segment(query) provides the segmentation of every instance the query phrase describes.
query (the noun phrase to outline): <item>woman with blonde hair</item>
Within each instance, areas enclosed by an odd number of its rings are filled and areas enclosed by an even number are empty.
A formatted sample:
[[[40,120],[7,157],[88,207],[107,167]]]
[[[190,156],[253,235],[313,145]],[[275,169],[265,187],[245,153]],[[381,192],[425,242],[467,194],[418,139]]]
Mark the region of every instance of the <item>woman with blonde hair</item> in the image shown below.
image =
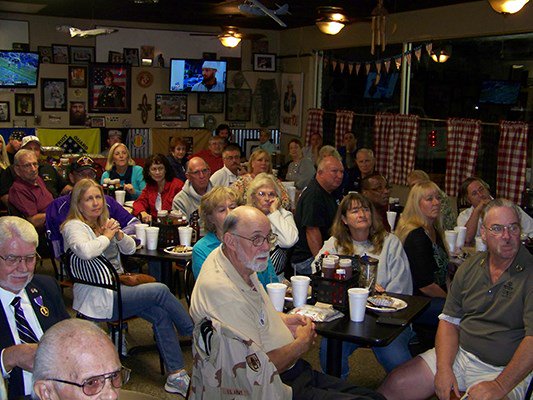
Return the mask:
[[[270,254],[270,259],[279,278],[283,280],[285,267],[287,260],[287,252],[298,240],[298,231],[294,219],[293,214],[281,207],[281,190],[279,185],[275,176],[265,173],[260,173],[250,182],[246,196],[246,204],[258,209],[264,213],[270,221],[272,232],[278,237]]]
[[[69,213],[61,228],[66,250],[70,250],[82,260],[90,260],[102,255],[106,257],[120,275],[124,273],[120,254],[133,254],[136,249],[135,241],[123,233],[117,220],[110,218],[102,187],[91,179],[81,179],[73,188]],[[166,286],[160,283],[147,283],[135,286],[121,285],[123,315],[125,319],[134,316],[139,316],[152,324],[157,344],[169,373],[165,386],[166,391],[186,395],[190,379],[187,373],[175,328],[184,336],[191,335],[193,330],[193,323],[186,310]],[[73,292],[73,309],[93,319],[100,321],[115,321],[118,316],[118,306],[116,293],[109,289],[74,283]]]
[[[430,181],[424,181],[413,186],[410,192],[404,209],[395,232],[402,242],[409,261],[413,282],[414,294],[433,298],[430,307],[418,321],[427,325],[438,325],[438,316],[442,310],[446,296],[446,278],[448,262],[448,257],[443,238],[443,232],[441,220],[441,206],[440,191],[437,185]]]
[[[248,164],[248,173],[240,176],[237,181],[234,182],[231,187],[238,193],[242,202],[244,202],[246,193],[248,189],[248,186],[253,179],[260,173],[265,173],[272,174],[272,168],[271,157],[269,153],[262,149],[256,149],[251,155]],[[289,211],[291,208],[290,199],[285,189],[280,182],[281,198],[281,206]]]
[[[106,169],[101,178],[101,183],[104,184],[104,180],[108,178],[112,180],[116,179],[120,179],[120,182],[126,192],[126,200],[128,201],[137,199],[146,185],[143,175],[143,168],[139,166],[135,165],[135,161],[131,157],[130,153],[126,145],[122,143],[116,143],[110,148],[109,152],[105,169]]]
[[[10,164],[9,159],[6,148],[6,145],[4,139],[2,135],[0,135],[0,172],[8,168]]]
[[[378,266],[376,278],[376,287],[382,291],[412,295],[413,286],[407,257],[400,241],[396,236],[387,232],[384,227],[381,218],[370,201],[365,197],[357,193],[351,192],[344,198],[339,206],[331,228],[331,237],[324,243],[315,260],[319,260],[324,253],[352,256],[360,256],[367,255],[378,260]],[[388,373],[393,369],[411,358],[408,346],[412,333],[411,329],[406,329],[402,334],[387,346],[383,347],[372,347],[374,354]],[[346,380],[349,372],[348,356],[359,347],[356,343],[343,342],[341,377]],[[324,370],[326,365],[327,341],[323,339],[320,352],[321,365]]]

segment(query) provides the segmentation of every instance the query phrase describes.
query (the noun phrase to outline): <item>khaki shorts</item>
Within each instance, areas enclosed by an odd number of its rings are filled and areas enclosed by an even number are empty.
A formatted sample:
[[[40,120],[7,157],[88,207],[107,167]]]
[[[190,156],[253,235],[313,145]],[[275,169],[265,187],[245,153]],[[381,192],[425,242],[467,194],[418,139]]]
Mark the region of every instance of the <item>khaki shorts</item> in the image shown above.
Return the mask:
[[[466,392],[470,386],[480,382],[493,380],[503,371],[504,367],[499,367],[493,366],[482,361],[476,356],[464,350],[460,347],[455,359],[453,366],[453,371],[458,383],[460,392]],[[520,400],[525,399],[525,395],[530,381],[533,375],[531,372],[527,377],[514,388],[507,396],[511,400]],[[419,355],[426,363],[434,375],[436,374],[436,353],[434,348]]]

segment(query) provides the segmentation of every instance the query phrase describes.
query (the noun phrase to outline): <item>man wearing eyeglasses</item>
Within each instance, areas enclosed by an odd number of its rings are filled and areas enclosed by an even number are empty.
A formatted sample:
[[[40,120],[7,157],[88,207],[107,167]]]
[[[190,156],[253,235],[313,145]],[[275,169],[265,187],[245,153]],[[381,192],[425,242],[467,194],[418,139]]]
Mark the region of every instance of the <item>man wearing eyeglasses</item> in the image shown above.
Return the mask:
[[[214,188],[217,186],[230,187],[235,182],[236,182],[240,173],[241,165],[241,150],[239,146],[235,144],[228,144],[224,149],[222,153],[223,163],[224,161],[224,167],[213,173],[210,180]]]
[[[526,398],[526,392],[532,377],[533,359],[533,257],[521,243],[520,238],[521,229],[518,207],[507,199],[497,199],[489,202],[482,213],[481,236],[487,245],[488,252],[479,252],[467,259],[455,275],[440,319],[436,340],[436,347],[411,360],[393,371],[379,389],[389,400],[412,398],[428,398],[435,392],[440,400],[448,400],[453,391],[458,398],[461,392],[468,392],[468,400],[502,399],[517,400]]]
[[[259,399],[259,394],[274,393],[278,399],[361,399],[383,399],[380,395],[364,388],[356,387],[338,379],[312,370],[311,366],[300,358],[309,350],[316,337],[315,325],[309,318],[297,315],[286,315],[275,310],[265,290],[258,279],[257,272],[267,269],[270,248],[275,241],[268,218],[257,207],[241,206],[230,212],[223,223],[223,244],[209,255],[203,265],[192,294],[190,313],[196,325],[201,325],[204,319],[215,320],[238,332],[245,343],[252,341],[264,351],[279,374],[281,381],[271,371],[271,366],[259,361],[261,355],[251,354],[240,359],[233,354],[223,354],[218,356],[224,359],[221,372],[225,378],[207,376],[207,370],[193,369],[192,393],[204,393],[204,388],[214,399],[224,392],[214,393],[219,385],[210,383],[222,379],[225,393],[239,393],[248,398],[253,397],[247,388],[254,386],[254,393]],[[207,350],[211,343],[203,333],[203,344],[197,341],[201,339],[195,335],[195,344]],[[240,351],[241,343],[234,341],[237,345],[230,353]],[[222,360],[209,360],[214,363]]]
[[[391,228],[388,222],[387,215],[390,193],[390,186],[385,178],[380,174],[375,173],[362,179],[361,182],[361,192],[365,197],[371,201],[382,220],[383,225],[388,232],[390,232]]]
[[[56,281],[51,277],[39,275],[34,275],[35,266],[40,257],[36,251],[38,239],[37,233],[33,225],[23,219],[11,216],[0,218],[0,342],[2,375],[8,384],[8,398],[13,399],[30,394],[32,385],[31,380],[36,344],[45,331],[59,321],[69,317],[64,305],[59,287]]]
[[[212,189],[213,187],[210,181],[211,173],[209,166],[201,157],[194,157],[189,160],[187,166],[186,177],[187,179],[181,191],[174,197],[172,207],[173,210],[179,210],[190,219],[192,214],[199,209],[201,197]]]
[[[35,356],[33,379],[34,398],[44,400],[73,400],[90,398],[111,400],[119,398],[120,389],[129,379],[131,371],[121,365],[120,360],[112,342],[100,328],[91,322],[78,319],[71,319],[57,323],[43,335]]]
[[[212,136],[209,140],[208,148],[200,151],[197,153],[192,155],[191,158],[198,157],[202,158],[208,165],[212,173],[222,169],[224,165],[223,155],[223,151],[225,144],[225,139],[218,136]]]

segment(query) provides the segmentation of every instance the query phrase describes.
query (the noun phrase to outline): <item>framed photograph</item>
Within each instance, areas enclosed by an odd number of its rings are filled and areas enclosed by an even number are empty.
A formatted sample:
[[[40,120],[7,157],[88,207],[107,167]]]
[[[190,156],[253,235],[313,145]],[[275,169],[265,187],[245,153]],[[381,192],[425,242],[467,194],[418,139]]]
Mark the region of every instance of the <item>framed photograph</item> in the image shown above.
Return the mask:
[[[276,54],[271,54],[253,53],[253,70],[260,72],[276,72]]]
[[[226,96],[226,121],[251,121],[252,96],[252,91],[249,89],[227,89]]]
[[[15,93],[15,116],[33,116],[35,112],[34,99],[34,94],[20,93]]]
[[[40,56],[40,62],[43,63],[52,63],[53,61],[53,56],[52,47],[50,46],[38,46],[38,52]]]
[[[69,46],[70,56],[70,64],[87,64],[95,62],[95,47],[91,46]]]
[[[92,117],[90,121],[90,123],[91,127],[96,128],[100,128],[105,127],[105,117],[101,116],[97,116],[99,117]]]
[[[68,64],[69,60],[69,47],[68,45],[52,44],[53,63],[60,64]]]
[[[141,65],[146,66],[151,66],[153,63],[154,56],[155,50],[154,46],[141,46],[141,53],[140,51],[141,59]]]
[[[245,139],[245,150],[246,158],[249,159],[254,150],[260,146],[260,141],[256,139]]]
[[[204,128],[205,126],[205,115],[203,114],[190,114],[189,117],[189,127],[192,128]]]
[[[86,103],[82,101],[71,101],[69,105],[69,125],[74,126],[85,126],[87,117],[86,107]]]
[[[199,113],[224,113],[224,93],[218,93],[198,92],[197,99],[197,109]]]
[[[69,88],[87,88],[87,67],[75,66],[69,66],[69,77],[68,84]]]
[[[136,67],[140,65],[139,53],[139,49],[137,48],[124,48],[123,51],[123,62],[132,66]]]
[[[155,121],[187,121],[187,94],[156,94],[155,101]]]
[[[124,62],[124,60],[123,53],[114,51],[109,51],[108,56],[108,61],[109,63],[120,64]]]
[[[281,83],[280,120],[280,130],[284,133],[300,136],[302,126],[303,82],[303,73],[283,73],[282,76]]]
[[[10,120],[10,104],[11,103],[2,101],[1,103],[0,101],[0,122],[9,122]]]
[[[88,84],[89,108],[89,112],[104,113],[130,113],[131,107],[131,66],[123,64],[114,64],[97,63],[89,65]]]
[[[67,79],[55,79],[41,78],[41,111],[67,111]]]

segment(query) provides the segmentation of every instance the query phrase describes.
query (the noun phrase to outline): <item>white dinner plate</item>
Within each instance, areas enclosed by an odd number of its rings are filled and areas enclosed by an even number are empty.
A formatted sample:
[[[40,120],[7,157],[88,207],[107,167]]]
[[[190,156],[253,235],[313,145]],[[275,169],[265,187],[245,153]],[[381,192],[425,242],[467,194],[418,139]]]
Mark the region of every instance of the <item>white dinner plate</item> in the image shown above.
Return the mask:
[[[164,248],[164,252],[172,255],[178,257],[187,257],[192,255],[192,246],[190,251],[179,253],[174,252],[173,249],[176,247],[174,246],[171,246]]]
[[[393,301],[393,303],[389,306],[392,308],[373,306],[371,303],[367,302],[366,306],[367,308],[377,312],[383,312],[387,313],[394,312],[401,310],[407,307],[407,303],[403,300],[397,298],[391,297]]]

